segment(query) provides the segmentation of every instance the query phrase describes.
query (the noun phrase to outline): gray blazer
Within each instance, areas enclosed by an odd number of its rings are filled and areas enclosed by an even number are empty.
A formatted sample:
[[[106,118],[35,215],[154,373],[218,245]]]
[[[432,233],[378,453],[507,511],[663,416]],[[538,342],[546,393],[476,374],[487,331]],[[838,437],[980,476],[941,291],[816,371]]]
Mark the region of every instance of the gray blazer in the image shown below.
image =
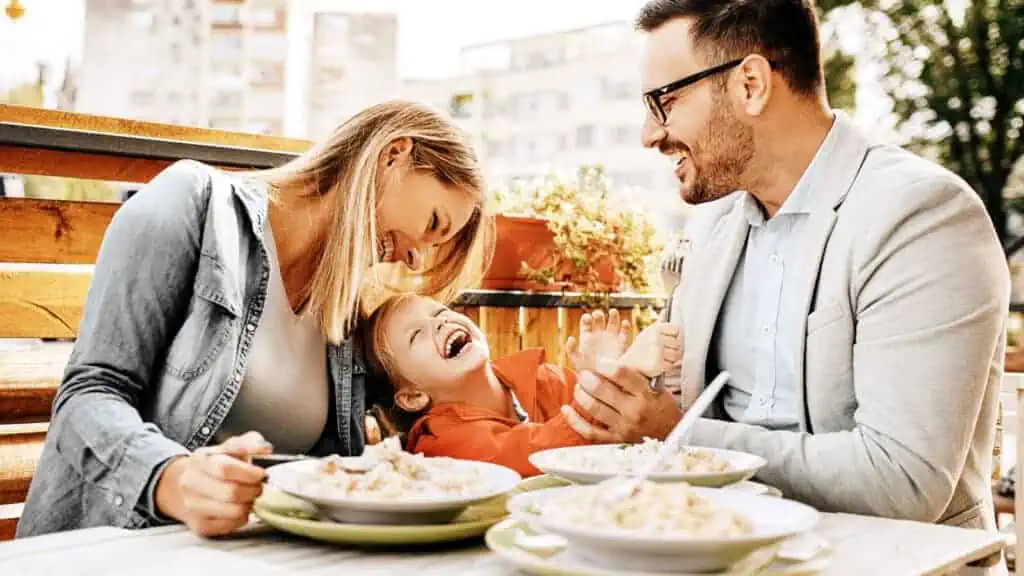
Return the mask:
[[[170,521],[157,513],[153,497],[154,480],[170,458],[211,443],[237,395],[253,335],[267,292],[268,266],[262,231],[266,218],[267,198],[263,191],[205,165],[183,160],[166,169],[118,210],[102,242],[76,343],[54,404],[52,421],[18,529],[18,537],[92,526],[143,527]],[[328,348],[328,367],[335,403],[332,420],[316,451],[325,453],[360,454],[363,448],[364,369],[351,344]]]
[[[805,311],[803,336],[789,344],[797,360],[800,432],[775,431],[714,418],[699,420],[691,435],[694,444],[742,450],[760,455],[769,461],[758,478],[820,509],[976,527],[995,527],[990,487],[999,384],[1002,374],[1010,274],[994,229],[980,199],[961,179],[940,167],[896,147],[871,144],[846,116],[836,115],[846,133],[823,178],[832,185],[816,188],[806,238],[802,286],[783,297],[795,299]],[[685,232],[690,245],[673,303],[672,321],[682,325],[686,345],[682,368],[666,380],[687,407],[715,372],[712,339],[720,308],[744,245],[748,225],[735,195],[698,207]]]

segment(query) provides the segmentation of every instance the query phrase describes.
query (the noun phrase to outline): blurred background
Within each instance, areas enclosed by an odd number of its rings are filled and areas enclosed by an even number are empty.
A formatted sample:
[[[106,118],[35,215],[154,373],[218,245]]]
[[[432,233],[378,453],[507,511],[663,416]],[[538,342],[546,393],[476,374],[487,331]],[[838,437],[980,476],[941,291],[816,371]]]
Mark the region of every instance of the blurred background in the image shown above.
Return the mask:
[[[424,100],[446,111],[468,133],[481,157],[489,187],[496,189],[558,173],[571,175],[584,166],[600,166],[608,180],[607,190],[668,237],[684,228],[689,208],[679,200],[670,162],[639,144],[644,111],[639,92],[640,36],[630,24],[643,0],[139,0],[0,0],[0,102],[140,120],[316,140],[361,108],[394,96]],[[1024,350],[1017,349],[1024,300],[1024,137],[1024,0],[818,0],[827,84],[832,105],[849,113],[874,139],[904,145],[957,173],[981,196],[1004,245],[1013,277],[1007,368],[1024,372]],[[120,202],[138,185],[0,173],[0,196]],[[651,244],[646,238],[633,252],[648,255]],[[1006,456],[1013,453],[1014,434],[1008,429]]]
[[[661,230],[674,231],[683,225],[687,210],[678,200],[670,163],[639,145],[643,108],[638,93],[639,36],[630,23],[642,0],[519,0],[515,2],[437,0],[0,0],[0,101],[136,119],[311,139],[320,138],[358,109],[394,95],[422,99],[447,110],[474,139],[492,185],[576,169],[581,164],[601,164],[617,190],[634,197]],[[819,1],[831,99],[878,138],[909,145],[960,173],[985,198],[1002,236],[1009,239],[1023,231],[1015,200],[1021,195],[1022,63],[1024,15],[1020,0],[889,1],[885,2]],[[3,189],[7,195],[117,200],[119,191],[112,186],[4,176]]]

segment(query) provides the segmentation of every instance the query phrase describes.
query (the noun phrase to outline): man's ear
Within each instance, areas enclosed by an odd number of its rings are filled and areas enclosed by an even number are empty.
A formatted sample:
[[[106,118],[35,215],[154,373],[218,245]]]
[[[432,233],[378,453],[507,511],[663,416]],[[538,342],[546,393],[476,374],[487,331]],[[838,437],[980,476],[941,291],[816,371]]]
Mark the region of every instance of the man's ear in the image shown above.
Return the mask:
[[[739,80],[742,84],[739,91],[741,98],[740,106],[748,116],[760,116],[767,106],[774,88],[771,64],[763,57],[755,55],[747,58],[739,67]]]
[[[413,413],[422,411],[427,408],[430,402],[429,396],[423,392],[418,390],[405,388],[400,390],[395,393],[395,402],[398,407],[404,411]]]

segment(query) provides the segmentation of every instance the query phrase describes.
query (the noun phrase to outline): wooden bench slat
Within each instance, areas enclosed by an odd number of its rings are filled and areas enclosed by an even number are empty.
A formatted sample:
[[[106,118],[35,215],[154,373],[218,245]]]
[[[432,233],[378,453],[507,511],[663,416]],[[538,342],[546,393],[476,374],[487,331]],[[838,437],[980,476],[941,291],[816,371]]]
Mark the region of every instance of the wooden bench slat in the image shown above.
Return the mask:
[[[124,182],[137,183],[147,182],[169,165],[171,161],[123,157],[101,154],[41,149],[29,149],[7,145],[0,145],[0,172]]]
[[[0,349],[0,424],[16,424],[34,422],[45,422],[49,420],[52,404],[72,347],[71,343],[49,343],[28,348]]]
[[[0,542],[8,540],[14,539],[18,520],[22,514],[23,504],[13,504],[9,505],[0,505]]]
[[[105,231],[120,204],[97,202],[62,201],[16,198],[0,198],[0,262],[19,263],[86,264],[94,263]]]
[[[33,107],[0,104],[0,121],[41,126],[156,138],[179,141],[233,146],[300,153],[308,149],[312,143],[306,140],[230,131],[102,116]]]
[[[44,432],[31,432],[19,434],[5,434],[0,426],[0,461],[3,465],[0,469],[0,505],[21,503],[25,500],[31,480],[41,453],[45,436]]]
[[[92,266],[70,265],[0,264],[0,338],[73,338],[77,333],[85,298],[91,278]]]

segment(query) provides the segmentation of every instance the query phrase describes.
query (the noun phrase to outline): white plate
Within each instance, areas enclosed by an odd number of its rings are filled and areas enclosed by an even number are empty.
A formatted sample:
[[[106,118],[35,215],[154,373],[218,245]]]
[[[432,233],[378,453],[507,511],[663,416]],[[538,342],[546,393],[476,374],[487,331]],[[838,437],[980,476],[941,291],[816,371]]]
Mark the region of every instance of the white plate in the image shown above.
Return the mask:
[[[695,486],[720,487],[750,479],[767,463],[759,456],[742,452],[700,447],[688,447],[686,449],[710,453],[728,462],[730,468],[724,472],[696,473],[672,473],[662,472],[652,473],[648,479],[654,482],[686,482]],[[610,451],[622,449],[622,444],[581,446],[546,450],[532,454],[529,459],[532,464],[544,472],[581,484],[595,484],[619,475],[627,475],[626,471],[609,469],[596,471],[574,467],[567,463],[567,456],[575,457],[584,454],[592,456],[599,461]]]
[[[673,533],[648,534],[569,523],[554,515],[542,515],[537,512],[538,507],[553,497],[562,497],[574,492],[602,489],[597,486],[571,486],[542,490],[515,496],[506,504],[512,518],[524,521],[534,529],[564,537],[574,553],[593,564],[620,569],[630,568],[652,572],[679,571],[706,572],[724,569],[756,549],[811,530],[818,523],[819,513],[811,507],[786,499],[751,494],[740,491],[705,488],[692,488],[702,497],[745,516],[753,525],[753,534],[732,538],[702,538]]]
[[[418,525],[450,522],[464,510],[471,505],[505,493],[516,487],[522,477],[516,472],[508,468],[490,463],[446,458],[428,458],[427,460],[449,460],[457,467],[476,468],[482,471],[486,484],[480,490],[467,495],[443,495],[402,499],[388,498],[353,497],[348,496],[332,497],[310,491],[303,480],[315,471],[320,464],[319,460],[306,460],[271,466],[267,471],[269,484],[287,494],[318,505],[332,519],[342,522],[366,524],[403,525]]]

